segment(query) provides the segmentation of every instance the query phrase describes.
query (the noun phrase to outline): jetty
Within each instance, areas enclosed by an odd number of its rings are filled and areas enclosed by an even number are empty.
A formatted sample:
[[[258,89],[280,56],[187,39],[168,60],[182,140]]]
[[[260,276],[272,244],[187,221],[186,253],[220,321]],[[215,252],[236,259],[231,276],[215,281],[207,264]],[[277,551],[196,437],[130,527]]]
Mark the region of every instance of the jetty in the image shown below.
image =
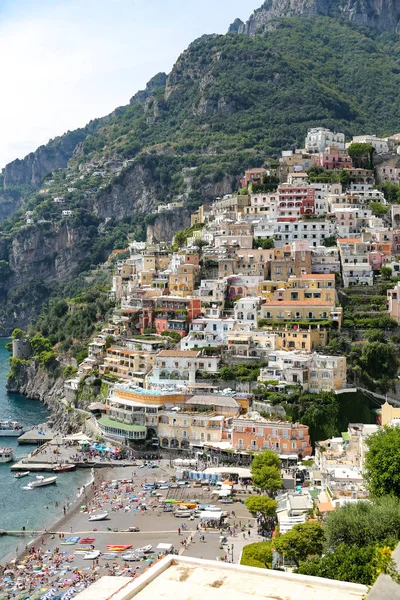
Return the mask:
[[[50,428],[47,424],[42,424],[37,426],[36,426],[31,429],[18,437],[17,442],[22,445],[25,444],[31,444],[41,445],[52,440],[56,435]]]

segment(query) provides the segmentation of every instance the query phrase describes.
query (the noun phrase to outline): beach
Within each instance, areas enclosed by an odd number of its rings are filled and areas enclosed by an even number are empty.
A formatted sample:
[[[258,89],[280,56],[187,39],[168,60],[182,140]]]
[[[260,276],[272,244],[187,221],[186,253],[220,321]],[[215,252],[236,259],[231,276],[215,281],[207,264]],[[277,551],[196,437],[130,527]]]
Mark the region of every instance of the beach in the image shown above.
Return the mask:
[[[210,490],[188,486],[183,490],[162,490],[157,493],[143,490],[144,485],[162,481],[170,481],[175,472],[168,461],[159,461],[157,468],[143,467],[116,467],[96,470],[94,481],[90,483],[64,516],[62,507],[59,520],[25,547],[28,538],[15,537],[18,549],[11,562],[3,566],[3,581],[1,594],[21,593],[30,588],[26,599],[47,593],[64,594],[69,591],[72,596],[103,575],[121,575],[133,577],[140,574],[164,554],[156,548],[160,544],[171,544],[174,552],[202,558],[238,561],[241,547],[246,543],[262,540],[257,534],[254,521],[243,504],[236,502],[232,504],[220,504]],[[227,528],[224,532],[227,542],[221,549],[221,531],[217,529],[200,527],[199,519],[178,518],[171,512],[164,512],[161,492],[179,495],[184,500],[195,500],[199,503],[212,503],[228,513]],[[111,552],[110,545],[130,547],[127,551],[151,545],[151,552],[138,562],[126,562],[122,557],[123,552]],[[108,512],[107,520],[89,522],[89,515]],[[100,555],[92,560],[84,559],[84,555],[93,551]],[[137,532],[124,531],[131,527],[139,528]]]

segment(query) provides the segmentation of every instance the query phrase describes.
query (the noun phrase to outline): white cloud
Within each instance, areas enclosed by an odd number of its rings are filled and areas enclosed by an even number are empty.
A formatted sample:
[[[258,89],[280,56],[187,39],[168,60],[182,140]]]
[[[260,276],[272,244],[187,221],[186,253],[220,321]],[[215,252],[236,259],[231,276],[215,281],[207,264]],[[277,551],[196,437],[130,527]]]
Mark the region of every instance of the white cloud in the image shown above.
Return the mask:
[[[123,104],[156,73],[163,70],[168,72],[181,51],[194,39],[204,33],[225,32],[230,22],[237,16],[246,18],[259,2],[253,0],[123,0],[18,0],[18,2],[3,2],[0,11],[0,54],[2,58],[0,108],[0,165],[21,157],[52,137],[86,124],[90,119],[109,113],[116,107]]]

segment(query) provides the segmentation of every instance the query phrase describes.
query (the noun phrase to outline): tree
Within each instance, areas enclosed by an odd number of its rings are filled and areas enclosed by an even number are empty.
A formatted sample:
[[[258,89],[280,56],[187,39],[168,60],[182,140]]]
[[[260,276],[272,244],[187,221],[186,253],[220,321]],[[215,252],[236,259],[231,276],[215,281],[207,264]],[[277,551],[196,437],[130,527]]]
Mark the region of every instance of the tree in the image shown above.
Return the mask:
[[[31,344],[34,355],[39,356],[43,352],[47,352],[52,351],[52,345],[49,339],[44,337],[38,332],[31,340]]]
[[[382,379],[383,377],[392,378],[396,378],[398,369],[397,348],[392,344],[377,342],[363,344],[361,355],[359,359],[359,363],[363,370],[371,377],[375,379]]]
[[[12,335],[12,339],[14,340],[18,340],[25,339],[27,335],[26,332],[19,328],[17,328],[13,330]]]
[[[11,271],[10,267],[8,262],[4,260],[0,260],[0,282],[5,279],[10,275]]]
[[[306,562],[300,562],[297,572],[304,575],[320,577],[331,579],[371,585],[373,581],[372,561],[375,551],[375,545],[360,547],[355,545],[351,546],[344,544],[340,544],[333,553],[331,552],[320,558],[311,559]]]
[[[282,478],[280,472],[276,467],[272,466],[263,466],[258,469],[254,471],[253,469],[251,470],[252,474],[252,482],[254,486],[266,492],[270,495],[282,488]]]
[[[301,560],[305,560],[310,556],[321,555],[323,551],[324,541],[324,533],[322,525],[318,522],[314,521],[308,521],[308,522],[296,525],[288,532],[278,537],[274,541],[274,546],[276,551],[284,557],[295,562],[298,565]]]
[[[386,215],[388,211],[388,207],[381,204],[382,203],[376,202],[372,202],[368,205],[371,210],[373,215],[377,217],[382,217]]]
[[[371,502],[362,502],[344,505],[328,515],[325,522],[326,550],[334,551],[340,544],[362,547],[386,541],[392,537],[395,541],[400,539],[400,502],[398,498],[389,496],[380,498],[376,498]]]
[[[281,462],[278,455],[270,450],[265,450],[264,452],[256,454],[253,458],[251,465],[251,470],[252,474],[258,469],[265,466],[271,467],[275,467],[279,469],[281,465]]]
[[[277,501],[270,498],[266,496],[253,496],[246,499],[245,504],[250,513],[254,516],[260,514],[264,517],[272,517],[276,514],[276,510],[278,505]]]
[[[249,544],[243,548],[241,560],[241,565],[257,567],[262,568],[272,568],[272,542],[259,542],[257,543]]]
[[[329,236],[323,240],[323,245],[326,247],[334,247],[337,245],[337,241],[335,236]]]
[[[260,238],[259,236],[258,238],[254,238],[253,243],[253,248],[256,249],[261,248],[264,250],[270,249],[274,248],[274,243],[275,245],[274,239],[270,237],[264,238]]]
[[[353,160],[354,167],[361,168],[373,169],[373,155],[375,151],[372,145],[367,143],[352,143],[347,149],[348,154]]]
[[[380,273],[385,280],[390,280],[392,276],[392,270],[390,267],[382,266],[380,269]]]
[[[368,437],[366,441],[368,449],[365,459],[365,476],[370,493],[375,496],[393,495],[400,498],[400,427],[385,427]]]

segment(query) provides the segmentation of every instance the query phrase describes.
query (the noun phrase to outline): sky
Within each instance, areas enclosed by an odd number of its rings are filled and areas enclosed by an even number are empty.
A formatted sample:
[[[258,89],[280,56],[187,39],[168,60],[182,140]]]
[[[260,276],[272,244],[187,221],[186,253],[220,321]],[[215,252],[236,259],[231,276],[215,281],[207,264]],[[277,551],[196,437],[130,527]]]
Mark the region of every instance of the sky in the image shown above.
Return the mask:
[[[150,78],[160,71],[169,72],[181,52],[195,39],[205,33],[225,33],[236,16],[245,21],[257,7],[262,4],[262,0],[0,0],[0,53],[1,59],[0,128],[0,167],[17,158],[21,158],[55,136],[84,125],[93,118],[104,116],[119,106],[126,104],[139,89],[143,89]]]

